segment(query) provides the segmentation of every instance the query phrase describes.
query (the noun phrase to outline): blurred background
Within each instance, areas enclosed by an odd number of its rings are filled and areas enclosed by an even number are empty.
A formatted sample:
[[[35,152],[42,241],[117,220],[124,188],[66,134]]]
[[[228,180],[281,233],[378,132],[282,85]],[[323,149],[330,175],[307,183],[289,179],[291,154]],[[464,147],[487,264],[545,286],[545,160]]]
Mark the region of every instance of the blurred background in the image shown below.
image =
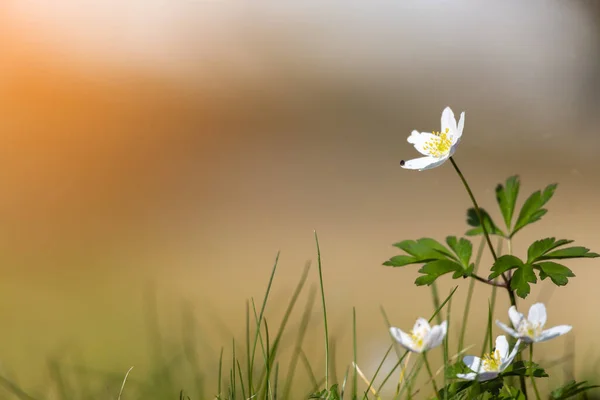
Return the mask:
[[[552,235],[600,250],[600,167],[600,3],[593,1],[323,1],[82,1],[4,0],[0,6],[0,262],[0,374],[37,391],[54,386],[58,365],[85,376],[121,376],[133,364],[132,384],[150,374],[156,353],[187,370],[179,356],[184,335],[201,346],[198,357],[209,378],[217,366],[220,346],[229,346],[232,334],[241,340],[245,329],[245,301],[252,297],[261,302],[277,251],[282,251],[267,314],[277,322],[307,261],[313,261],[309,282],[317,282],[314,230],[319,233],[330,322],[340,368],[351,362],[352,307],[356,307],[360,366],[370,376],[390,342],[379,308],[384,306],[393,324],[409,329],[416,317],[431,314],[430,289],[413,287],[418,268],[392,269],[380,264],[397,253],[391,244],[401,240],[464,234],[469,200],[450,165],[422,173],[400,169],[398,161],[418,155],[406,139],[411,130],[439,130],[439,116],[445,105],[466,113],[465,134],[456,158],[482,205],[494,212],[494,186],[513,174],[521,175],[523,196],[554,182],[560,183],[545,218],[517,236],[513,250],[523,255],[531,241]],[[544,280],[521,305],[525,311],[536,299],[547,302],[550,325],[573,324],[573,333],[537,349],[553,360],[575,353],[556,369],[558,376],[596,374],[599,296],[595,296],[598,260],[569,262],[577,276],[568,287],[555,289]],[[480,343],[490,289],[478,285],[468,342]],[[308,334],[306,353],[322,357],[322,325],[315,305],[313,330]],[[497,317],[506,321],[507,298],[500,293]],[[460,311],[467,285],[461,282],[453,308]],[[182,373],[175,384],[186,389],[193,379]],[[446,294],[456,282],[444,278],[439,289]],[[157,326],[166,345],[157,350]],[[185,325],[194,318],[197,331]]]

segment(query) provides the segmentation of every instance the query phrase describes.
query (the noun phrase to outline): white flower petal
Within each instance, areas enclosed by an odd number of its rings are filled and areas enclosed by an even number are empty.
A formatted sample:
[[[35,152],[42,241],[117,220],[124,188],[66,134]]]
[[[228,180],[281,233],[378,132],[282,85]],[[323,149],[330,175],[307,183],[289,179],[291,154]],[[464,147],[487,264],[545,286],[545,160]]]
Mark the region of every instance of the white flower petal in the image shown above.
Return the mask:
[[[411,336],[398,328],[394,327],[390,327],[390,332],[394,339],[400,344],[407,349],[411,351],[419,353],[421,350],[416,348]]]
[[[416,159],[401,161],[400,166],[406,169],[420,170],[421,171],[431,169],[441,165],[449,158],[447,157],[442,158],[428,157],[422,157]]]
[[[476,373],[469,373],[465,374],[457,374],[456,377],[460,379],[471,380],[475,380],[477,375]]]
[[[498,320],[496,320],[496,324],[502,329],[510,335],[516,338],[518,337],[518,333],[517,332],[506,325]]]
[[[441,131],[443,134],[448,128],[451,135],[456,135],[457,129],[457,125],[455,117],[453,112],[450,107],[446,107],[443,111],[441,119]]]
[[[505,335],[500,335],[496,337],[495,346],[495,350],[499,352],[500,355],[500,359],[504,360],[507,356],[509,352],[509,345]]]
[[[524,317],[525,316],[517,311],[515,306],[511,306],[508,311],[509,317],[514,328],[517,330],[521,322]]]
[[[517,340],[517,341],[512,351],[508,356],[507,358],[503,360],[502,364],[500,365],[499,372],[501,372],[505,370],[513,361],[517,354],[519,350],[519,347],[521,343],[521,340]]]
[[[536,337],[536,342],[541,342],[546,341],[565,334],[572,330],[572,326],[566,325],[561,325],[559,326],[553,327],[543,331],[537,339]]]
[[[528,321],[532,324],[542,327],[545,325],[547,318],[546,309],[543,303],[534,303],[530,308],[528,315]]]
[[[457,130],[455,136],[456,144],[459,141],[462,135],[464,127],[465,118],[465,114],[466,113],[462,112],[458,123]]]
[[[482,363],[482,359],[480,357],[474,356],[467,356],[463,358],[463,363],[470,369],[475,372],[477,372],[481,370]]]
[[[440,325],[432,326],[431,330],[425,340],[424,344],[424,348],[431,349],[438,346],[442,343],[444,338],[446,334],[446,328],[447,322],[445,321]]]
[[[411,134],[406,141],[414,145],[415,149],[425,156],[431,156],[430,152],[425,149],[426,144],[431,141],[439,141],[439,137],[432,133],[426,132],[419,132],[415,130]]]
[[[478,375],[476,379],[479,381],[485,381],[490,380],[496,378],[499,374],[499,372],[495,371],[489,371],[487,372],[483,372]]]
[[[459,142],[456,142],[456,143],[452,145],[449,152],[448,157],[452,157],[454,154],[458,146]]]
[[[413,326],[413,331],[418,331],[422,330],[429,331],[431,328],[429,323],[427,319],[423,318],[418,318],[415,323],[414,328]]]

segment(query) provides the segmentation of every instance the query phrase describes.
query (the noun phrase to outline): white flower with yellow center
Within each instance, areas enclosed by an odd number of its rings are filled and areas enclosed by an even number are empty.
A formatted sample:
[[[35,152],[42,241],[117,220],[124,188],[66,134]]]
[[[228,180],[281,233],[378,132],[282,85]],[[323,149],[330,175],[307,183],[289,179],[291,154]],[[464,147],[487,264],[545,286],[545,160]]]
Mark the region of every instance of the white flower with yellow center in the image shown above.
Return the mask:
[[[453,112],[448,106],[443,111],[441,119],[441,132],[419,132],[414,130],[408,138],[408,142],[414,145],[415,149],[425,156],[424,157],[408,160],[402,160],[400,164],[403,168],[410,169],[415,169],[421,171],[433,168],[442,165],[447,159],[453,155],[460,141],[464,126],[465,113],[462,111],[458,125]]]
[[[562,325],[550,328],[546,330],[543,329],[547,319],[546,309],[543,303],[536,303],[531,306],[527,318],[522,314],[517,311],[515,305],[509,309],[508,314],[514,328],[514,330],[499,321],[495,321],[497,325],[512,336],[520,339],[527,343],[543,342],[567,333],[572,329],[572,326],[566,325]]]
[[[496,338],[495,347],[493,352],[481,358],[474,356],[470,356],[464,357],[463,361],[472,372],[465,374],[457,374],[457,377],[462,379],[484,381],[494,379],[508,367],[513,361],[517,354],[521,342],[519,339],[509,355],[509,345],[505,335],[501,335]]]
[[[411,332],[407,333],[395,327],[390,327],[390,332],[395,340],[408,350],[418,353],[422,353],[440,345],[447,333],[447,321],[442,322],[442,324],[438,325],[430,326],[427,320],[423,318],[418,318]]]

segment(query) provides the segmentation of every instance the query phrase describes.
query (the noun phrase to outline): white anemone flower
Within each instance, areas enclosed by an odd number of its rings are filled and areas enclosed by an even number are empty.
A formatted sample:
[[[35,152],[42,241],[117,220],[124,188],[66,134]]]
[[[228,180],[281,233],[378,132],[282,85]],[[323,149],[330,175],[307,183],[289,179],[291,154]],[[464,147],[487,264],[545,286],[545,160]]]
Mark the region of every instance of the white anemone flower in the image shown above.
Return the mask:
[[[509,345],[505,335],[501,335],[496,338],[495,349],[492,353],[485,355],[483,359],[475,356],[467,356],[463,358],[463,361],[472,372],[465,374],[457,374],[457,377],[462,379],[484,381],[494,379],[508,367],[513,361],[517,354],[521,340],[517,341],[512,351],[509,354]]]
[[[390,332],[395,340],[408,350],[417,353],[423,353],[441,344],[447,332],[447,320],[438,325],[431,326],[425,318],[418,318],[411,332],[407,333],[395,327],[391,327]]]
[[[422,171],[442,165],[447,159],[453,155],[460,141],[464,126],[465,113],[462,111],[458,125],[451,107],[446,107],[443,111],[441,118],[441,132],[419,132],[414,130],[408,138],[408,142],[414,145],[415,149],[425,156],[424,157],[408,160],[401,160],[400,165],[404,168]]]
[[[514,328],[514,330],[499,321],[495,321],[497,325],[513,337],[521,339],[526,343],[533,343],[546,341],[565,334],[571,330],[572,326],[566,325],[562,325],[550,328],[546,330],[543,329],[547,319],[546,309],[543,303],[535,303],[530,307],[527,319],[522,313],[517,311],[515,306],[510,307],[508,314]]]

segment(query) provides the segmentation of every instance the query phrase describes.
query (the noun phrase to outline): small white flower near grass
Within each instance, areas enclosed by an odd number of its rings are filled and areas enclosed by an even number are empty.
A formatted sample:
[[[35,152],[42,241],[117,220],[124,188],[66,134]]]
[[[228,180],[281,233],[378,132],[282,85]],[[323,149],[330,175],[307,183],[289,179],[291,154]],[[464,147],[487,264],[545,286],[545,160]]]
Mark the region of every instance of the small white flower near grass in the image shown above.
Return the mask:
[[[509,345],[505,335],[501,335],[496,338],[495,347],[493,352],[483,357],[483,359],[476,356],[466,356],[463,361],[472,372],[465,374],[457,374],[457,377],[462,379],[484,381],[494,379],[508,367],[513,361],[517,354],[521,342],[519,339],[509,354]]]
[[[418,318],[411,332],[407,333],[396,327],[391,327],[390,332],[394,339],[400,344],[408,350],[417,353],[423,353],[440,345],[445,337],[447,332],[447,320],[438,325],[431,326],[425,318]]]
[[[497,320],[496,324],[510,335],[521,340],[526,343],[534,343],[546,341],[565,334],[571,330],[573,326],[565,325],[557,326],[544,330],[547,318],[546,309],[543,303],[535,303],[530,307],[527,319],[523,314],[518,312],[514,306],[510,307],[508,314],[514,329]]]
[[[421,132],[414,130],[408,138],[408,142],[414,145],[415,149],[425,156],[424,157],[408,160],[402,160],[400,164],[403,168],[422,171],[440,166],[453,155],[460,141],[463,132],[465,113],[462,112],[458,124],[455,118],[454,114],[450,107],[446,107],[443,111],[441,119],[441,132]]]

